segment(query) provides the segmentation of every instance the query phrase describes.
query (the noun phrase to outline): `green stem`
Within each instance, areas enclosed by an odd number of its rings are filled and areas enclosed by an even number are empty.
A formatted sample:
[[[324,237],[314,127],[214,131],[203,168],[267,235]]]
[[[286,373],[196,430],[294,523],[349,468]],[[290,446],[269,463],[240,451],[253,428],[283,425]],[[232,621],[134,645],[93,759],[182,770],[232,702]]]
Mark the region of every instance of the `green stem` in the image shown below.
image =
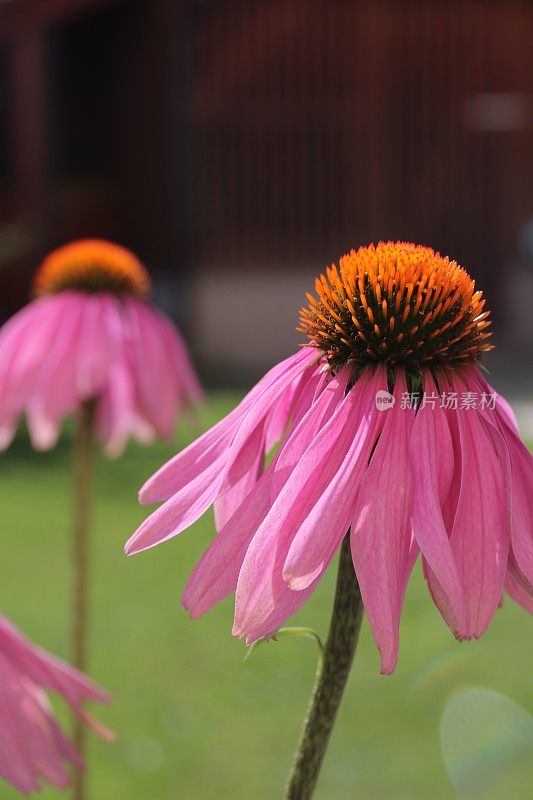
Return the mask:
[[[286,800],[307,800],[312,797],[354,656],[361,623],[363,608],[359,589],[353,567],[350,549],[349,534],[347,534],[341,548],[335,597],[329,633],[322,661],[318,668],[316,680],[293,766],[287,783]]]
[[[72,558],[73,562],[72,615],[72,657],[73,665],[82,672],[86,672],[87,662],[88,583],[90,502],[93,453],[93,403],[84,402],[77,413],[74,443],[74,501]],[[77,715],[73,717],[74,726],[73,733],[75,747],[81,758],[85,760],[86,742],[85,738],[86,730],[84,725]],[[85,800],[85,773],[83,769],[76,769],[73,780],[73,800]]]

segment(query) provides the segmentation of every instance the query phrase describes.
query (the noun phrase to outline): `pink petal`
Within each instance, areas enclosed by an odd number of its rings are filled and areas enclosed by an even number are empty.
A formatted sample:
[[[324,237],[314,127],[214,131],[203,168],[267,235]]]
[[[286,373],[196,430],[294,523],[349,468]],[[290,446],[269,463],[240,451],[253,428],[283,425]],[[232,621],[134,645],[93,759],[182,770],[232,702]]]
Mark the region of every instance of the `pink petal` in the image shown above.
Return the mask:
[[[345,535],[353,518],[357,492],[366,469],[373,449],[385,420],[383,414],[376,409],[375,397],[378,389],[386,389],[387,385],[385,370],[376,370],[372,381],[363,375],[351,391],[357,395],[358,406],[351,411],[359,423],[345,457],[339,467],[337,472],[299,528],[289,548],[283,571],[283,578],[293,591],[305,589],[321,574]]]
[[[90,718],[83,706],[85,700],[109,701],[109,696],[80,673],[34,645],[19,632],[7,619],[0,617],[0,746],[0,774],[22,792],[27,793],[40,789],[41,778],[58,788],[65,788],[69,782],[69,775],[63,762],[81,765],[80,760],[62,733],[55,719],[45,690],[55,691],[66,700],[80,717],[108,739],[112,736],[109,731]]]
[[[234,512],[241,504],[257,481],[264,468],[265,455],[269,452],[270,448],[284,433],[294,406],[297,405],[298,421],[304,413],[310,409],[317,391],[317,387],[322,378],[313,367],[304,371],[284,392],[276,404],[267,421],[264,429],[259,428],[255,435],[255,441],[258,442],[256,457],[248,471],[240,479],[237,483],[217,498],[214,505],[216,527],[219,531],[230,518]],[[291,431],[295,428],[297,421],[295,418],[291,426]],[[261,440],[259,434],[263,436]]]
[[[27,408],[29,430],[33,445],[38,449],[47,449],[55,443],[59,426],[63,417],[74,410],[81,400],[77,388],[77,350],[84,311],[91,298],[72,292],[65,300],[61,324],[57,331],[57,335],[43,361],[32,389]]]
[[[125,546],[126,554],[131,555],[153,547],[177,535],[195,522],[213,503],[219,493],[224,473],[225,454],[214,460],[206,469],[188,483],[181,487],[175,494],[145,520],[127,542]]]
[[[139,415],[148,421],[163,439],[172,436],[176,422],[177,413],[181,400],[181,392],[179,386],[179,377],[172,360],[173,354],[167,346],[168,340],[163,331],[158,312],[146,303],[130,297],[125,302],[125,319],[131,363],[132,375],[136,391]]]
[[[125,446],[129,436],[136,424],[136,412],[132,371],[128,355],[123,341],[119,346],[111,371],[106,384],[98,399],[96,409],[96,425],[98,437],[104,445],[109,456],[115,457],[121,454]]]
[[[426,561],[426,574],[435,597],[439,597],[439,607],[447,606],[443,613],[448,621],[453,619],[455,629],[459,621],[464,626],[464,601],[460,578],[443,516],[442,509],[450,488],[454,466],[454,456],[451,435],[445,413],[438,403],[434,407],[426,405],[418,410],[413,425],[410,443],[410,460],[414,486],[412,515],[414,534]],[[426,395],[437,394],[436,387],[430,372],[426,371],[424,375],[424,390]]]
[[[280,490],[323,422],[327,419],[343,398],[346,381],[334,378],[323,393],[292,428],[285,443],[267,470],[260,478],[242,504],[232,515],[197,566],[187,585],[183,599],[183,603],[193,616],[198,616],[235,589],[238,577],[249,543],[272,505],[272,499]],[[278,461],[285,458],[282,471],[277,471]],[[286,457],[286,449],[290,450],[290,457]],[[311,394],[307,399],[311,403]],[[274,482],[278,485],[275,491]]]
[[[271,412],[265,424],[265,432],[266,450],[267,452],[283,437],[290,419],[294,407],[301,397],[302,393],[309,393],[309,386],[315,387],[317,378],[314,376],[315,368],[309,368],[295,378],[283,392],[279,398],[274,404]]]
[[[271,465],[254,486],[247,500],[222,528],[196,567],[189,579],[182,598],[182,604],[190,613],[191,617],[195,618],[203,614],[227,595],[235,590],[240,569],[249,544],[259,525],[266,515],[271,504],[271,488],[274,471]]]
[[[300,353],[288,360],[287,367],[275,381],[269,383],[245,413],[236,431],[235,436],[229,448],[224,485],[230,486],[237,482],[249,469],[253,462],[258,440],[262,440],[266,423],[274,403],[278,400],[287,387],[304,369],[317,360],[317,354],[313,348],[307,347],[302,348],[304,355]]]
[[[17,417],[24,409],[44,360],[57,336],[58,329],[61,324],[65,307],[69,305],[70,297],[57,296],[44,298],[29,304],[4,325],[0,331],[0,427],[3,432],[4,445],[8,445],[15,426]]]
[[[214,508],[215,524],[217,531],[221,531],[244,501],[257,483],[263,471],[265,458],[265,443],[263,440],[258,447],[255,460],[247,473],[244,474],[239,481],[216,499],[214,503]]]
[[[399,622],[409,568],[412,564],[411,550],[412,542],[410,517],[412,493],[412,481],[409,454],[409,443],[414,415],[411,409],[402,409],[400,400],[407,387],[402,370],[397,372],[394,394],[395,406],[383,413],[387,417],[359,491],[351,531],[352,556],[364,606],[374,638],[381,655],[381,672],[386,675],[393,672],[397,661],[399,642]]]
[[[533,614],[533,593],[529,592],[520,585],[511,574],[508,573],[505,580],[505,590],[510,597],[518,604],[531,614]]]
[[[454,413],[457,419],[457,443],[461,459],[461,481],[451,536],[451,543],[460,575],[465,601],[465,627],[459,627],[458,634],[461,638],[480,637],[488,626],[497,607],[503,590],[509,547],[509,522],[507,509],[505,472],[488,432],[476,410],[459,410]]]
[[[527,448],[520,439],[507,417],[499,417],[499,426],[508,454],[510,463],[512,487],[511,502],[511,542],[513,554],[519,569],[529,584],[533,584],[533,507],[530,500],[533,495],[533,457]]]
[[[96,294],[87,297],[84,306],[76,358],[77,392],[79,398],[84,400],[94,397],[100,393],[114,365],[118,352],[122,335],[122,326],[120,307],[115,298],[102,294]]]
[[[205,395],[198,378],[185,340],[180,332],[167,317],[155,308],[151,307],[152,313],[159,321],[160,331],[161,336],[165,339],[170,356],[170,362],[173,366],[177,377],[179,394],[189,403],[205,403]]]
[[[274,467],[275,471],[272,490],[273,499],[277,496],[289,478],[304,452],[312,443],[318,433],[334,413],[344,399],[351,370],[347,369],[342,371],[336,376],[329,380],[321,392],[315,392],[313,401],[309,395],[306,396],[306,406],[302,404],[297,414],[288,436],[282,445]]]
[[[285,360],[268,372],[231,413],[163,466],[145,483],[140,492],[139,498],[142,503],[149,503],[167,499],[184,484],[197,478],[201,472],[208,468],[213,460],[226,453],[240,423],[250,408],[271,385],[281,381],[284,386],[291,381],[284,379],[292,366],[297,365],[304,369],[310,359],[309,348],[302,348],[298,353]],[[249,468],[254,458],[250,458]],[[243,475],[238,475],[234,483]],[[248,470],[244,469],[243,474]]]
[[[299,437],[302,449],[300,453],[293,451],[294,467],[292,473],[280,472],[285,475],[285,482],[248,548],[239,576],[236,595],[234,635],[246,636],[248,641],[259,637],[267,624],[278,625],[306,599],[306,590],[295,594],[283,581],[282,570],[290,544],[296,532],[335,475],[347,451],[358,424],[358,418],[354,412],[358,406],[358,391],[352,390],[345,397],[328,420],[308,446],[306,436]],[[282,462],[281,452],[276,467]],[[302,593],[303,599],[293,596]],[[299,430],[304,430],[304,419]]]

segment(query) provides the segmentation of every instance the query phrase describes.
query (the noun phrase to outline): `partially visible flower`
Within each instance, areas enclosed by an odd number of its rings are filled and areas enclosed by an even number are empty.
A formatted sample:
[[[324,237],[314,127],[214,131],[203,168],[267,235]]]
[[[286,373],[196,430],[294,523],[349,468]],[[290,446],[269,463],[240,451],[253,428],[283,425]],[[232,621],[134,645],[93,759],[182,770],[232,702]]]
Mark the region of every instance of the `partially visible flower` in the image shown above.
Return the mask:
[[[83,763],[62,731],[55,717],[46,692],[53,692],[61,696],[87,725],[104,738],[112,740],[113,734],[89,715],[83,706],[86,701],[109,702],[109,695],[76,670],[33,644],[4,617],[0,615],[0,776],[25,795],[40,790],[44,781],[61,790],[70,784],[69,764],[82,768]]]
[[[98,240],[84,240],[61,247],[45,259],[34,280],[35,299],[8,321],[0,331],[0,446],[6,447],[13,437],[19,416],[26,411],[31,439],[37,449],[47,449],[55,444],[63,418],[87,400],[96,400],[96,431],[110,454],[119,454],[130,434],[145,443],[157,436],[167,438],[172,434],[178,413],[185,407],[202,399],[202,392],[181,335],[167,318],[145,300],[150,286],[148,272],[131,252],[115,244]]]
[[[177,535],[214,504],[218,534],[189,579],[182,603],[195,618],[236,589],[234,634],[252,642],[275,631],[313,592],[349,529],[353,561],[369,623],[381,655],[381,672],[393,672],[398,656],[400,615],[410,574],[420,552],[430,595],[458,640],[482,636],[490,623],[505,591],[528,610],[533,612],[533,458],[520,440],[510,406],[487,384],[476,364],[489,345],[488,316],[482,296],[465,270],[427,247],[388,242],[350,252],[316,281],[317,298],[309,295],[309,307],[301,310],[301,329],[309,338],[310,344],[271,370],[227,417],[165,465],[141,488],[140,502],[167,501],[144,522],[126,545],[126,553],[136,553]],[[268,468],[264,469],[265,455],[278,440],[280,445]]]

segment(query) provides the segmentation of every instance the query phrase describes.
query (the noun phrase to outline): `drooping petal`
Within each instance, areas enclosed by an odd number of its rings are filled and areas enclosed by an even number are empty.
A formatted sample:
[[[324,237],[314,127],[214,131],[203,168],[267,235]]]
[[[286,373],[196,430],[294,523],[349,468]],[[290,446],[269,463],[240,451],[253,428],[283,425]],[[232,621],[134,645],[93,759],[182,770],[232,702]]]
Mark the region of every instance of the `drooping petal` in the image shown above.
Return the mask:
[[[242,476],[238,482],[216,498],[214,505],[215,526],[218,532],[224,527],[231,518],[235,512],[242,504],[257,483],[263,471],[265,459],[265,444],[264,439],[257,449],[256,457],[249,470]]]
[[[224,473],[225,454],[214,460],[205,470],[188,483],[183,486],[168,500],[148,517],[139,527],[126,543],[125,548],[125,554],[131,555],[153,547],[177,535],[195,522],[212,505],[219,493]]]
[[[308,444],[302,435],[302,442],[307,448],[301,453],[293,452],[294,466],[288,475],[280,470],[280,474],[284,475],[284,484],[250,544],[239,575],[236,596],[234,635],[247,637],[248,642],[262,635],[265,625],[275,620],[277,626],[306,598],[305,589],[300,593],[305,596],[299,599],[283,580],[282,570],[293,537],[335,475],[349,447],[359,423],[356,411],[359,405],[359,395],[367,390],[367,377],[361,378],[338,405],[329,419]],[[280,453],[276,466],[281,464],[283,453]]]
[[[83,309],[76,359],[76,384],[78,397],[83,401],[97,396],[102,390],[113,369],[119,350],[122,338],[122,325],[120,308],[118,303],[113,297],[109,297],[105,294],[96,294],[87,297]]]
[[[28,427],[34,448],[43,450],[52,447],[55,443],[62,418],[76,408],[80,401],[77,389],[78,346],[84,311],[90,298],[74,292],[68,296],[68,303],[64,305],[61,324],[37,375],[27,405]]]
[[[533,583],[533,458],[525,446],[517,438],[511,441],[506,437],[511,457],[513,486],[512,501],[511,540],[513,553],[519,568],[531,586]]]
[[[234,437],[240,423],[249,409],[271,385],[281,382],[284,387],[296,376],[292,372],[292,367],[305,369],[312,357],[316,358],[315,353],[303,352],[311,348],[302,348],[302,350],[279,364],[267,373],[234,410],[190,445],[160,468],[142,487],[139,495],[140,503],[150,503],[168,499],[178,488],[193,480],[209,467],[213,460],[227,453],[228,446]],[[254,459],[250,459],[249,467]]]
[[[132,372],[128,354],[125,349],[125,344],[121,341],[112,369],[105,386],[98,399],[96,410],[96,428],[99,439],[105,446],[107,454],[112,457],[116,457],[122,453],[128,438],[136,424],[136,412]]]
[[[505,592],[518,604],[531,614],[533,614],[533,592],[526,590],[515,578],[512,574],[508,573],[505,580]]]
[[[106,738],[112,738],[111,732],[90,717],[84,709],[85,700],[109,701],[109,695],[75,670],[34,645],[4,617],[0,617],[0,774],[20,791],[27,793],[38,790],[43,779],[57,788],[66,788],[70,776],[63,761],[80,767],[82,762],[62,733],[55,719],[45,691],[53,691],[63,698],[85,722]]]
[[[316,361],[316,352],[311,348],[301,348],[304,352],[304,358],[300,355],[287,365],[286,369],[277,380],[267,385],[255,401],[246,411],[236,430],[234,438],[229,447],[224,481],[224,485],[229,487],[238,481],[248,470],[253,463],[258,441],[263,439],[265,426],[274,404],[282,394],[287,386],[307,367]]]
[[[274,475],[272,487],[272,501],[277,497],[295,468],[304,452],[313,442],[316,436],[343,402],[350,374],[350,370],[341,370],[335,377],[328,382],[321,392],[316,392],[312,401],[304,412],[302,406],[301,413],[295,414],[295,420],[287,437],[281,447],[274,465]]]
[[[216,603],[235,590],[239,573],[248,547],[251,540],[271,505],[271,488],[274,471],[272,466],[261,476],[240,508],[228,520],[205,553],[188,580],[182,599],[183,607],[189,611],[191,617],[195,618],[205,613]]]
[[[249,544],[271,507],[273,500],[289,477],[304,452],[312,441],[316,433],[331,415],[343,398],[347,377],[332,379],[324,391],[291,428],[288,438],[268,468],[261,476],[250,492],[226,523],[202,558],[190,578],[183,597],[183,604],[194,617],[205,613],[212,605],[236,589],[238,576]],[[284,468],[278,472],[278,463],[284,457]],[[288,449],[291,455],[285,454]]]
[[[398,371],[394,393],[395,405],[382,413],[386,416],[383,428],[359,490],[351,530],[351,542],[352,556],[364,606],[374,638],[381,655],[381,672],[386,675],[393,672],[397,661],[399,642],[399,623],[406,585],[405,577],[412,567],[411,549],[412,541],[410,520],[412,485],[409,446],[414,414],[413,410],[401,407],[401,396],[407,390],[403,373]]]
[[[167,346],[167,338],[163,334],[159,313],[149,305],[135,298],[127,298],[124,302],[125,319],[127,343],[139,416],[146,419],[162,438],[169,438],[174,430],[176,415],[181,399],[177,366],[172,364],[172,353]]]
[[[427,564],[426,575],[434,596],[439,598],[438,604],[448,622],[453,619],[455,629],[458,624],[464,625],[464,600],[459,574],[442,511],[451,483],[454,467],[454,454],[450,431],[445,412],[438,403],[433,406],[427,403],[418,410],[413,423],[410,444],[410,461],[414,486],[412,514],[414,534]],[[429,370],[424,373],[424,390],[427,396],[436,396],[436,387]]]
[[[284,566],[283,578],[292,590],[306,589],[324,569],[324,565],[330,561],[332,553],[336,551],[348,529],[353,518],[358,489],[367,467],[373,449],[385,421],[384,416],[376,407],[376,392],[387,388],[386,371],[377,370],[373,380],[368,381],[364,390],[358,396],[359,406],[351,411],[360,421],[346,454],[337,472],[299,528],[290,546]]]
[[[281,440],[284,434],[295,409],[303,406],[307,409],[310,405],[319,379],[316,368],[312,366],[307,368],[291,382],[274,404],[265,424],[265,449],[268,453],[274,445]]]
[[[295,428],[300,419],[311,407],[322,379],[313,366],[298,376],[279,398],[267,420],[263,429],[259,429],[258,433],[262,434],[263,438],[256,452],[256,457],[248,470],[236,483],[217,498],[214,504],[215,521],[217,530],[220,531],[246,497],[259,478],[264,468],[265,457],[272,447],[282,436],[286,429],[294,409],[295,417],[291,424],[291,431]]]
[[[160,313],[157,309],[151,308],[152,312],[159,322],[161,336],[166,340],[168,351],[170,355],[170,362],[174,367],[178,382],[179,393],[187,403],[199,404],[205,402],[205,395],[193,365],[189,350],[184,338],[180,332],[165,315]]]
[[[519,571],[529,584],[533,586],[533,507],[531,500],[533,493],[533,457],[530,452],[520,439],[507,415],[498,415],[497,420],[498,428],[501,433],[508,456],[510,466],[512,487],[510,508],[511,518],[511,546],[513,555]]]
[[[505,474],[496,449],[482,420],[475,410],[460,409],[454,412],[457,421],[456,444],[460,453],[461,463],[460,471],[461,481],[451,536],[451,543],[461,580],[465,602],[465,618],[464,627],[459,627],[457,635],[461,638],[480,637],[488,626],[496,610],[503,590],[510,538]]]
[[[25,408],[44,360],[57,336],[57,332],[70,298],[50,297],[29,304],[4,325],[0,332],[0,428],[2,432],[3,446],[7,446],[14,431],[17,418]]]

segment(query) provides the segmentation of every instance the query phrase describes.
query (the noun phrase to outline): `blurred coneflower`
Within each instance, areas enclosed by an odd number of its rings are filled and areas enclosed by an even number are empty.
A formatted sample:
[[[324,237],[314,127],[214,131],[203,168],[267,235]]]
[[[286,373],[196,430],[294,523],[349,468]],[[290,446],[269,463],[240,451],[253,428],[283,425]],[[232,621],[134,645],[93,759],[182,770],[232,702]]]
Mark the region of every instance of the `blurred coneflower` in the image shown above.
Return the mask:
[[[65,788],[70,783],[69,764],[83,769],[83,761],[65,736],[56,720],[47,692],[57,693],[69,704],[80,721],[108,740],[113,738],[112,733],[91,717],[84,708],[85,701],[109,702],[109,695],[76,670],[33,644],[4,617],[0,615],[0,775],[23,794],[29,794],[40,789],[44,781],[59,789]]]
[[[157,437],[167,438],[173,433],[179,411],[202,398],[202,393],[182,337],[169,320],[146,300],[151,285],[148,273],[133,253],[115,244],[99,240],[82,240],[59,248],[45,259],[34,279],[35,299],[8,321],[0,331],[0,444],[8,446],[20,416],[25,411],[32,442],[37,449],[48,449],[55,444],[63,418],[89,402],[93,404],[95,433],[111,455],[119,455],[130,435],[145,443]]]
[[[507,403],[488,385],[477,365],[483,353],[491,348],[488,313],[481,293],[463,267],[427,247],[389,242],[353,250],[316,280],[316,296],[308,295],[309,305],[301,311],[300,329],[310,340],[300,351],[272,369],[227,417],[164,466],[141,488],[141,503],[165,501],[127,542],[126,552],[136,553],[178,534],[214,503],[218,534],[192,574],[182,604],[196,618],[232,591],[236,592],[234,633],[250,642],[271,634],[307,600],[337,551],[341,549],[336,599],[325,657],[286,796],[299,799],[311,796],[356,645],[362,604],[381,655],[381,672],[392,673],[398,657],[400,617],[408,579],[420,553],[430,595],[458,640],[480,637],[486,630],[505,591],[529,611],[533,611],[533,524],[530,500],[533,489],[533,459],[518,435],[515,419]],[[266,470],[265,455],[277,441],[281,444]]]
[[[93,438],[99,438],[109,455],[119,455],[130,435],[147,444],[156,437],[169,438],[173,433],[179,412],[202,400],[202,392],[182,337],[169,320],[146,300],[151,285],[147,271],[132,252],[108,241],[88,239],[69,244],[48,255],[34,278],[35,299],[8,321],[0,331],[0,447],[9,445],[21,414],[25,411],[32,444],[39,450],[54,446],[65,415],[76,414],[74,481],[74,528],[73,663],[80,670],[86,669],[88,534]],[[83,753],[84,728],[77,722],[76,747]],[[83,797],[83,776],[78,772],[74,795],[79,800]]]

